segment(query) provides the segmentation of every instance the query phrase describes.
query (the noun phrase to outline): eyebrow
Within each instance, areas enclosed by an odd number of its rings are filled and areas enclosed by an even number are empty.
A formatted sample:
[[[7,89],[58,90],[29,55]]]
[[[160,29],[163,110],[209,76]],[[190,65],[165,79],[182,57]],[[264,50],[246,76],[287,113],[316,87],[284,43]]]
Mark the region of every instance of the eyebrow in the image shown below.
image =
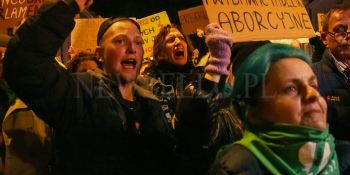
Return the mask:
[[[313,75],[313,76],[309,78],[309,82],[312,81],[316,81],[317,83],[317,79],[316,75]]]
[[[178,36],[182,36],[182,37],[184,36],[180,33],[170,33],[172,34],[168,34],[167,37]]]
[[[143,40],[144,39],[140,36],[136,36],[135,39],[139,39]]]

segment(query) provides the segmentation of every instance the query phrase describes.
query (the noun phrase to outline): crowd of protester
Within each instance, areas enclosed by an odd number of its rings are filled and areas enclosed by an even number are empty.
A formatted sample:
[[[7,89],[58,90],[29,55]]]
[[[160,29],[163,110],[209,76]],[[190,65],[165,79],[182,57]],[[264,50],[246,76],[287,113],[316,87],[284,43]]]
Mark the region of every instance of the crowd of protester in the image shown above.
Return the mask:
[[[346,131],[350,124],[350,47],[350,6],[344,5],[330,9],[325,19],[323,29],[319,38],[325,46],[311,57],[299,48],[284,44],[274,44],[268,41],[258,41],[235,43],[233,38],[216,23],[208,24],[204,30],[199,30],[195,52],[189,39],[178,26],[173,24],[164,26],[155,38],[152,57],[144,61],[143,41],[139,24],[129,17],[107,18],[98,28],[96,53],[79,52],[64,66],[55,59],[57,51],[72,31],[76,14],[83,11],[92,4],[92,0],[56,0],[48,2],[38,14],[26,20],[11,39],[6,35],[0,35],[0,117],[1,121],[0,154],[0,175],[132,175],[136,174],[165,175],[221,175],[242,174],[246,175],[265,174],[350,174],[350,138]]]

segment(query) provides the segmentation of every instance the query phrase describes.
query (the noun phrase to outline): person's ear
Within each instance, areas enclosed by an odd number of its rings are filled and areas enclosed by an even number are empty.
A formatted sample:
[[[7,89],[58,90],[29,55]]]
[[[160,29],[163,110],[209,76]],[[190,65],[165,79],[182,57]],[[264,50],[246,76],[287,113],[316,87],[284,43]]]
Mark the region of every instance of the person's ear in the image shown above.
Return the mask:
[[[95,54],[98,59],[98,62],[99,60],[102,64],[104,61],[103,52],[103,48],[102,48],[99,46],[97,46],[95,50]]]
[[[323,43],[323,44],[327,46],[328,44],[328,42],[326,38],[327,37],[327,33],[325,32],[321,32],[320,37]]]

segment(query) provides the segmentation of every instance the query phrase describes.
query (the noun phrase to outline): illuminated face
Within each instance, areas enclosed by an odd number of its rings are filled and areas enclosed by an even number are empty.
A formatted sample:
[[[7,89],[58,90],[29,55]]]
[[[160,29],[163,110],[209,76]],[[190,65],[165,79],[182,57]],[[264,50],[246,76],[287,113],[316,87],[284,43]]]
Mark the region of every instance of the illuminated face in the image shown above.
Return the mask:
[[[139,73],[143,56],[144,51],[142,46],[143,44],[143,40],[140,32],[136,26],[132,22],[125,20],[114,23],[103,36],[101,40],[101,47],[99,53],[100,57],[102,60],[104,69],[106,72],[118,77],[123,82],[129,83],[134,81]]]
[[[320,95],[317,89],[317,80],[315,75],[310,66],[303,61],[297,58],[286,58],[278,61],[272,65],[266,76],[266,81],[265,86],[263,89],[263,93],[262,98],[256,109],[250,117],[254,120],[266,123],[283,123],[306,126],[322,130],[326,129],[326,118],[327,108],[325,100]]]
[[[332,36],[328,34],[324,39],[324,42],[336,58],[341,61],[345,61],[346,59],[350,59],[350,37],[344,37],[344,39],[336,39]],[[350,32],[350,9],[346,10],[342,10],[336,11],[331,15],[329,19],[328,30],[330,32],[338,33],[341,32]]]
[[[78,65],[77,70],[77,72],[87,72],[89,70],[94,71],[98,69],[98,66],[96,62],[92,60],[85,60],[81,61]]]
[[[174,28],[171,28],[166,36],[164,41],[165,45],[165,48],[164,55],[167,59],[168,62],[175,65],[185,65],[187,61],[188,57],[187,48],[187,44],[185,40],[185,38],[178,29]]]

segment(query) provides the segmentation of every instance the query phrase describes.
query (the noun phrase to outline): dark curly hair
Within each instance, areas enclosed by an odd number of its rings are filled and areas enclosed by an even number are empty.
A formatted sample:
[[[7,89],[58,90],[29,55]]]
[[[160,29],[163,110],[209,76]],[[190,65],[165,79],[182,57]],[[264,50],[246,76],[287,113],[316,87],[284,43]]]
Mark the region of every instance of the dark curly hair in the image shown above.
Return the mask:
[[[80,52],[72,58],[73,59],[69,61],[66,66],[68,71],[72,73],[78,72],[77,71],[78,67],[81,62],[84,61],[89,60],[94,61],[97,65],[100,70],[102,67],[102,63],[97,59],[96,55],[85,51],[81,51],[83,52]]]

